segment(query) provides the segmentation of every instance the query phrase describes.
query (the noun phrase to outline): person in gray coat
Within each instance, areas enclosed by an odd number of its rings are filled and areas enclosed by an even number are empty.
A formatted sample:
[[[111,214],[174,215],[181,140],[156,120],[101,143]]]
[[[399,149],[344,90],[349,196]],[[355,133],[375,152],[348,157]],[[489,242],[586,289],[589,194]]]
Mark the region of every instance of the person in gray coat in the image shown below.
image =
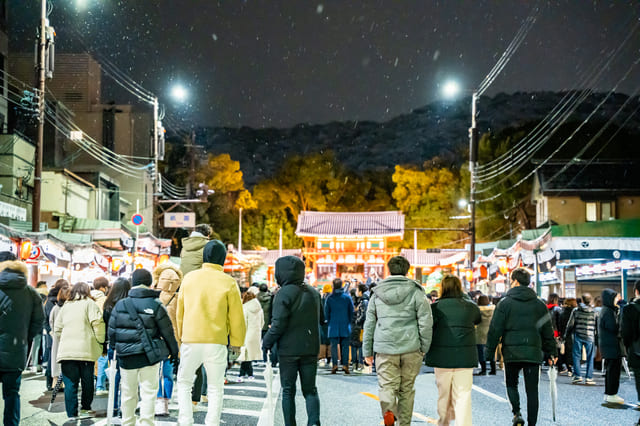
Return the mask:
[[[404,257],[397,256],[390,259],[387,265],[391,275],[380,282],[373,290],[368,306],[363,335],[363,354],[368,364],[372,365],[374,353],[378,378],[380,403],[385,425],[393,425],[398,418],[400,425],[410,425],[413,411],[415,393],[414,384],[421,367],[424,356],[431,346],[433,320],[430,305],[423,288],[416,282],[406,277],[411,265]]]

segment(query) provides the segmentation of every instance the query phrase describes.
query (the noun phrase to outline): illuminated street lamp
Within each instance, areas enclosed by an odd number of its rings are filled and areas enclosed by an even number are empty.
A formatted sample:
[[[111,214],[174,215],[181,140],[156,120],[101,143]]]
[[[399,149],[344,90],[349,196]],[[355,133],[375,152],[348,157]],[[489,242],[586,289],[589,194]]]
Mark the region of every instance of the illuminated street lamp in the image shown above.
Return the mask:
[[[173,86],[171,90],[171,97],[175,100],[179,102],[184,102],[188,99],[189,95],[188,91],[187,90],[183,85],[178,83]]]
[[[459,85],[457,81],[453,80],[448,80],[442,87],[442,92],[443,96],[447,99],[452,99],[459,95],[461,91],[460,85]]]

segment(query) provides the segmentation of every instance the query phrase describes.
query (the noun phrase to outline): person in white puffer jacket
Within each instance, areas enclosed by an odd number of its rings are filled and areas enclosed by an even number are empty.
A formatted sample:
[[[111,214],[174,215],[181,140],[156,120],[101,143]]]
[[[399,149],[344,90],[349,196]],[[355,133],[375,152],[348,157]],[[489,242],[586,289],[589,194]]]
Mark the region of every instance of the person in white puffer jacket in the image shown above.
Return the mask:
[[[261,337],[261,332],[264,325],[264,313],[257,297],[259,291],[259,287],[251,287],[243,294],[243,309],[246,326],[246,332],[244,344],[241,349],[238,360],[241,364],[239,378],[246,377],[250,380],[254,380],[252,361],[257,360],[262,360]]]

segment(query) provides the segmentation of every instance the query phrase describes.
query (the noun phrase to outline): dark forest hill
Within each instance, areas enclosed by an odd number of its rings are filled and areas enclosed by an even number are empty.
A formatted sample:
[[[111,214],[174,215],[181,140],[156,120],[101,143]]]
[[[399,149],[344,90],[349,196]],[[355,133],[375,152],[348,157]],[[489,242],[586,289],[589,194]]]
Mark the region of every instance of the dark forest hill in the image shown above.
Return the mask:
[[[470,125],[470,97],[458,101],[433,103],[385,122],[357,121],[333,122],[320,125],[301,124],[291,128],[279,129],[273,128],[255,129],[246,127],[238,128],[203,128],[198,133],[198,141],[209,153],[230,153],[232,159],[240,161],[246,184],[250,187],[263,178],[272,176],[288,156],[332,150],[341,162],[353,170],[361,172],[367,170],[388,170],[399,164],[419,164],[438,155],[449,163],[461,163],[467,160],[468,142],[468,129]],[[566,97],[567,93],[538,92],[534,93],[499,94],[494,97],[482,97],[478,104],[478,124],[481,134],[488,132],[497,133],[505,129],[529,127],[543,119]],[[605,123],[629,97],[621,93],[610,97],[592,118],[590,123]],[[605,94],[592,94],[580,106],[568,121],[578,123],[585,119],[605,97]],[[636,141],[640,134],[640,114],[636,112],[626,124],[624,134]],[[619,126],[639,107],[640,97],[630,101],[625,109],[615,119],[615,124]]]

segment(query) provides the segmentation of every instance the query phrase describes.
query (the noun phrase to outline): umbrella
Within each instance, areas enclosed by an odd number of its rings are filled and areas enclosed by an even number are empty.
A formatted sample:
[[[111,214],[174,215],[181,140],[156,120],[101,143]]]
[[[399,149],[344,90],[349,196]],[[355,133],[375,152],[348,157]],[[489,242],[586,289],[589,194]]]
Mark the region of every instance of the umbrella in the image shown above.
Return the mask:
[[[269,411],[269,417],[274,410],[272,410],[273,398],[272,392],[273,376],[273,369],[270,361],[271,357],[270,350],[267,353],[267,360],[265,369],[264,373],[265,381],[267,388],[267,400]]]
[[[108,400],[107,411],[107,425],[110,426],[112,422],[113,411],[115,402],[116,381],[116,377],[117,369],[116,352],[114,349],[113,358],[110,364],[108,369],[109,383]]]
[[[557,392],[557,385],[556,381],[557,377],[557,371],[554,365],[551,365],[548,370],[549,381],[550,385],[550,392],[552,407],[552,411],[553,421],[556,422],[556,414]]]
[[[627,375],[628,375],[629,379],[631,379],[630,371],[629,368],[627,358],[622,357],[622,364]]]
[[[54,402],[62,384],[63,380],[63,376],[64,375],[60,374],[57,379],[55,386],[52,392],[50,403],[48,407],[48,411],[51,411],[52,406]]]

